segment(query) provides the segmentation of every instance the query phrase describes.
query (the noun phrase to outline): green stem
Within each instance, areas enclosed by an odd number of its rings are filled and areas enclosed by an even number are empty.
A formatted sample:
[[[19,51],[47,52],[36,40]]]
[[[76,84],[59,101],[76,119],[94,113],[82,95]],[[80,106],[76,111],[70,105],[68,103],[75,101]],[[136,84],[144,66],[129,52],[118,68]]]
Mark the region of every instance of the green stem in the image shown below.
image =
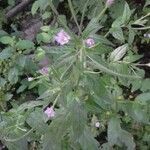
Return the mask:
[[[97,22],[98,22],[106,11],[108,7],[106,5],[105,7],[98,16],[97,18]]]
[[[132,29],[139,30],[145,30],[150,29],[150,26],[147,27],[135,28]]]
[[[104,35],[105,39],[110,33],[110,31],[109,31]]]
[[[80,25],[80,29],[82,29],[83,22],[85,14],[86,9],[89,2],[89,0],[87,0],[86,4],[85,4],[81,18]]]
[[[69,34],[73,36],[73,35],[70,29],[69,28],[59,16],[58,18],[59,14],[57,10],[52,2],[52,0],[49,1],[50,5],[50,6],[52,10],[57,17],[59,21],[62,25],[69,33]]]
[[[150,16],[150,13],[148,13],[148,14],[144,16],[137,20],[138,21],[140,21],[149,16]],[[135,22],[136,22],[136,21],[135,20]]]
[[[33,128],[30,130],[22,136],[18,138],[14,139],[10,139],[4,138],[5,141],[10,142],[15,142],[20,140],[24,138],[30,134],[33,130]]]
[[[54,108],[57,102],[59,97],[60,97],[60,92],[55,99],[52,106]]]
[[[73,6],[71,0],[68,0],[69,5],[72,15],[77,26],[79,31],[79,36],[82,32],[77,20],[74,9],[73,10]]]

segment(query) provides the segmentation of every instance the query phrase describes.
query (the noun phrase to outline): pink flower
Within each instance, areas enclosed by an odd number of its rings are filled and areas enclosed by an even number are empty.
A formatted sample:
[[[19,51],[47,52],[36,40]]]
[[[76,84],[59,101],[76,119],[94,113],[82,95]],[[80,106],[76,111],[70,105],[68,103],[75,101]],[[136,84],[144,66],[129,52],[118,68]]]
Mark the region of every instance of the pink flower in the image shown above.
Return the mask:
[[[95,45],[95,43],[94,39],[90,38],[87,38],[89,39],[85,39],[87,40],[85,41],[88,47],[91,47]]]
[[[67,44],[71,38],[64,30],[62,30],[58,33],[57,34],[54,38],[55,41],[61,45]]]
[[[47,107],[45,111],[43,112],[48,116],[46,117],[51,118],[55,116],[55,112],[53,108],[54,107]]]
[[[40,72],[38,73],[41,73],[43,75],[48,75],[49,71],[48,67],[44,67],[38,71]]]
[[[100,122],[96,122],[95,125],[95,127],[99,128],[100,126]]]
[[[106,4],[109,8],[114,2],[114,0],[107,0]]]

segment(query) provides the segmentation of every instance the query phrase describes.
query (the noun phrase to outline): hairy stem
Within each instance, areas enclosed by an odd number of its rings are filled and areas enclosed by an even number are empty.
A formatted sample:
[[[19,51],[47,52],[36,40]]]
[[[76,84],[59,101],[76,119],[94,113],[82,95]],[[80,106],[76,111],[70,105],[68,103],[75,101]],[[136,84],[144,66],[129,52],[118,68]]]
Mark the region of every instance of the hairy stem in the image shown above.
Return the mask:
[[[71,12],[75,22],[77,26],[79,31],[79,36],[81,33],[82,32],[77,20],[74,9],[73,10],[73,6],[71,0],[68,0],[69,5],[70,9]]]

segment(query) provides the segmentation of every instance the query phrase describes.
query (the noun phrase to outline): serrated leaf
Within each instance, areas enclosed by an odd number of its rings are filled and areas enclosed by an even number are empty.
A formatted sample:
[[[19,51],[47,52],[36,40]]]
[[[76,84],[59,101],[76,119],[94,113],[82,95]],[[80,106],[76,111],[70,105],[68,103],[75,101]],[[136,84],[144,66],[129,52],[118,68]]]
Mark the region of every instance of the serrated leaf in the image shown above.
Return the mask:
[[[44,33],[40,33],[37,35],[37,39],[38,43],[42,42],[46,43],[50,43],[50,41],[52,37],[53,36],[47,33],[43,32]]]
[[[19,71],[16,67],[12,68],[11,68],[8,73],[8,78],[9,82],[13,84],[16,83],[17,83],[18,79]]]
[[[131,11],[129,7],[128,3],[125,3],[124,10],[122,18],[122,22],[125,23],[128,21],[129,21],[131,15]]]
[[[132,118],[136,121],[140,123],[150,124],[149,111],[149,107],[148,105],[144,105],[139,103],[131,102],[125,102],[123,103],[118,103],[119,110],[124,111],[126,113]]]
[[[128,44],[125,44],[117,48],[112,52],[110,56],[110,60],[114,61],[118,61],[123,58],[123,57],[126,53],[128,48]]]
[[[14,50],[10,47],[6,47],[8,48],[3,49],[1,53],[0,51],[0,60],[8,59],[8,58],[12,56],[12,51]]]
[[[95,140],[93,136],[90,132],[91,131],[85,130],[82,136],[80,137],[79,142],[81,146],[82,150],[99,150],[99,145],[98,141]]]
[[[71,116],[70,120],[72,127],[73,132],[72,135],[72,139],[75,139],[73,140],[78,141],[81,135],[83,134],[86,122],[87,116],[84,106],[79,102],[78,103],[75,99],[71,104],[71,105],[69,109],[71,114],[70,118]]]
[[[28,86],[24,84],[20,86],[17,90],[17,92],[18,94],[24,91],[27,87]]]
[[[113,29],[112,27],[110,31],[113,36],[113,37],[122,42],[124,42],[125,41],[122,29],[120,28],[122,27],[114,27]]]
[[[90,62],[88,63],[92,66],[95,66],[96,68],[101,70],[103,72],[107,73],[111,75],[122,77],[129,78],[141,78],[138,76],[134,76],[118,73],[120,72],[116,72],[116,71],[111,69],[107,66],[98,62],[95,60],[90,56],[88,56],[92,62]]]
[[[127,147],[127,150],[134,150],[135,148],[135,143],[134,143],[132,135],[128,132],[122,129],[120,125],[120,119],[119,119],[115,117],[111,118],[108,124],[108,143],[113,146],[114,145],[122,146],[123,148],[123,146]]]
[[[0,77],[0,87],[3,87],[7,82],[5,78]]]
[[[8,36],[4,36],[0,38],[0,42],[4,44],[7,44],[12,46],[14,43],[14,39],[12,37]]]
[[[21,105],[17,108],[17,111],[22,111],[23,113],[24,110],[33,108],[39,106],[41,106],[45,103],[42,101],[29,101],[31,102],[26,102]]]
[[[48,126],[44,121],[44,112],[41,110],[43,109],[37,108],[32,112],[31,112],[26,121],[30,127],[31,127],[37,130],[37,132],[43,134],[47,132]]]
[[[146,78],[148,79],[143,80],[141,88],[142,91],[145,92],[149,90],[150,90],[150,79]]]
[[[61,148],[61,144],[60,140],[56,139],[53,134],[52,134],[48,132],[47,134],[43,135],[42,146],[42,150],[63,150]]]
[[[143,104],[147,104],[147,102],[150,102],[150,92],[146,93],[143,93],[137,96],[136,99],[138,101],[142,103]]]
[[[91,35],[95,34],[98,30],[102,28],[102,26],[100,26],[97,20],[97,18],[93,18],[89,23],[83,32],[83,37],[86,38],[90,35]]]
[[[0,37],[7,36],[9,34],[3,30],[0,29]]]
[[[20,55],[17,60],[18,64],[20,67],[24,67],[26,63],[26,56],[22,55]]]
[[[16,48],[23,50],[33,49],[34,47],[34,43],[28,40],[20,40],[20,41],[16,43]]]

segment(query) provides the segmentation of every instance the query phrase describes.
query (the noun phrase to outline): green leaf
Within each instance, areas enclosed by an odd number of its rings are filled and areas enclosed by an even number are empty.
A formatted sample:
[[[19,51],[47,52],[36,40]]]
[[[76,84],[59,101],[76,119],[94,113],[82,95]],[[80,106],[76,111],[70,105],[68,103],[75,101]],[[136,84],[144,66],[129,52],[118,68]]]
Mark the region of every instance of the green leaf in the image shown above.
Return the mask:
[[[52,40],[52,35],[51,35],[47,33],[43,32],[41,34],[40,32],[37,36],[37,39],[38,43],[42,42],[46,43],[50,43],[51,38]]]
[[[42,150],[63,150],[61,148],[61,144],[60,140],[56,139],[54,135],[49,132],[47,134],[43,135],[42,146]]]
[[[110,56],[110,60],[114,61],[118,61],[123,58],[123,57],[126,53],[128,48],[128,44],[125,44],[117,48],[112,52]]]
[[[87,128],[82,135],[79,140],[79,142],[81,146],[82,150],[99,150],[98,145],[99,147],[99,145],[98,141],[96,141],[91,133]]]
[[[44,121],[44,113],[41,108],[37,108],[32,112],[31,112],[26,121],[30,127],[34,128],[35,129],[37,130],[35,131],[41,134],[43,134],[47,132],[48,126]]]
[[[7,44],[12,46],[14,43],[14,39],[12,37],[8,36],[4,36],[0,38],[0,42],[4,44]]]
[[[29,101],[31,102],[26,102],[21,105],[17,108],[17,111],[21,111],[22,112],[27,109],[31,109],[38,106],[41,106],[45,103],[42,101]]]
[[[40,8],[39,1],[38,0],[34,2],[32,6],[31,11],[32,15],[35,15],[36,14],[38,9]]]
[[[136,99],[137,101],[142,103],[143,104],[147,104],[148,101],[150,104],[150,92],[146,93],[143,93],[137,96]]]
[[[52,15],[52,13],[47,11],[42,15],[42,19],[44,20],[50,18]]]
[[[72,131],[73,133],[71,135],[72,139],[75,139],[73,140],[78,141],[81,135],[83,134],[86,123],[87,115],[84,107],[82,103],[81,105],[81,103],[76,101],[75,99],[71,104],[70,108],[69,109],[71,114],[70,119],[70,120],[72,127]]]
[[[136,102],[137,103],[133,102],[129,102],[119,103],[118,101],[118,106],[119,110],[124,111],[126,113],[136,121],[140,123],[150,124],[148,123],[150,123],[149,112],[149,107],[148,105],[144,105]]]
[[[27,87],[28,86],[24,84],[20,86],[17,90],[17,92],[18,94],[24,91]]]
[[[57,110],[57,115],[56,115],[54,120],[52,120],[52,122],[49,127],[55,138],[60,140],[60,142],[67,133],[68,135],[68,129],[70,128],[71,124],[70,120],[70,116],[67,110],[68,109],[61,108],[63,109],[59,108],[61,109]]]
[[[110,31],[113,36],[113,37],[122,42],[124,42],[125,41],[122,29],[120,28],[122,27],[113,27],[115,28],[111,28]]]
[[[34,49],[34,43],[28,40],[20,40],[20,41],[16,43],[16,48],[23,50]]]
[[[3,49],[1,53],[0,51],[0,60],[2,60],[10,58],[12,55],[12,51],[14,50],[10,47],[6,47],[8,48]]]
[[[45,32],[47,32],[51,30],[50,26],[42,26],[40,29]]]
[[[12,68],[11,68],[8,73],[8,78],[9,82],[13,84],[17,83],[18,79],[19,71],[16,67]]]
[[[0,77],[0,87],[3,87],[7,82],[5,78]]]
[[[22,55],[20,55],[17,60],[17,62],[20,67],[24,67],[26,63],[26,56]]]
[[[3,30],[0,29],[0,37],[7,36],[9,34]]]
[[[146,78],[148,79],[144,79],[142,83],[141,90],[144,92],[148,91],[149,89],[150,91],[150,79]]]
[[[123,146],[121,147],[126,146],[127,150],[135,150],[135,143],[134,143],[132,135],[128,132],[122,129],[120,125],[120,119],[114,117],[112,118],[111,118],[108,124],[108,143],[113,146],[114,145]]]
[[[5,100],[8,101],[13,97],[13,94],[7,93],[5,95]]]
[[[115,71],[114,69],[113,71],[111,67],[111,69],[107,66],[105,65],[107,64],[101,63],[100,63],[92,58],[91,56],[88,56],[92,62],[90,62],[88,63],[92,66],[96,66],[95,67],[103,72],[107,73],[111,75],[122,77],[128,78],[132,78],[136,79],[137,78],[141,78],[138,76],[134,76],[123,74],[120,73]]]
[[[93,18],[89,23],[83,32],[83,37],[86,38],[90,35],[91,35],[95,34],[98,30],[102,28],[102,25],[101,27],[97,21],[97,18]]]
[[[122,22],[125,24],[128,20],[129,21],[131,15],[131,11],[128,4],[129,3],[125,3],[124,10],[122,18]]]
[[[130,45],[134,42],[135,34],[134,30],[130,27],[128,28],[129,30],[128,42]]]

